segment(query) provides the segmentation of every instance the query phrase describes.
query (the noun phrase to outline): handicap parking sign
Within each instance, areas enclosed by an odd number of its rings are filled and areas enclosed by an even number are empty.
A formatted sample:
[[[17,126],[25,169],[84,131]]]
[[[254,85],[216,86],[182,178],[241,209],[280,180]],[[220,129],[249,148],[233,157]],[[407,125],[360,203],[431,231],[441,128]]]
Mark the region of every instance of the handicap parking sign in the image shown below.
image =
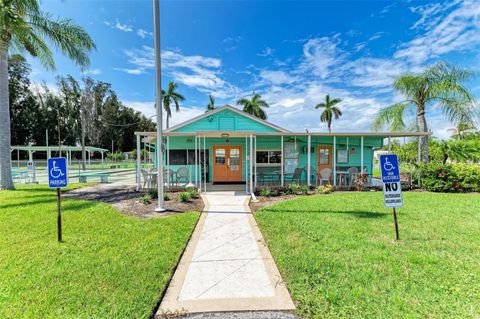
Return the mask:
[[[50,188],[63,188],[68,186],[68,178],[67,163],[66,158],[62,157],[58,157],[56,158],[52,158],[48,159],[48,180]]]
[[[395,182],[400,182],[400,175],[397,155],[395,154],[386,154],[380,156],[380,165],[382,176],[382,182],[384,183]]]

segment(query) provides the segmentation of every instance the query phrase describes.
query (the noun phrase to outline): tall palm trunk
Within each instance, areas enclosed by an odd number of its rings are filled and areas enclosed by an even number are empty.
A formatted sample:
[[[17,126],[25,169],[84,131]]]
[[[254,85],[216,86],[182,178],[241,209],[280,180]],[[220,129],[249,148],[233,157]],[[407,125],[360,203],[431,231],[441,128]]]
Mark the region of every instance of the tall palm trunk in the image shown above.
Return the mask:
[[[4,43],[0,43],[0,176],[1,174],[0,183],[0,189],[14,189],[14,186],[11,174],[11,138],[10,125],[9,102],[8,71],[8,46]]]
[[[418,127],[420,132],[428,132],[428,128],[425,116],[425,107],[423,104],[417,106],[417,119]],[[429,136],[428,135],[420,137],[421,158],[424,163],[428,163],[429,161]]]
[[[329,122],[328,125],[328,129],[329,133],[333,132],[331,130],[331,122]]]

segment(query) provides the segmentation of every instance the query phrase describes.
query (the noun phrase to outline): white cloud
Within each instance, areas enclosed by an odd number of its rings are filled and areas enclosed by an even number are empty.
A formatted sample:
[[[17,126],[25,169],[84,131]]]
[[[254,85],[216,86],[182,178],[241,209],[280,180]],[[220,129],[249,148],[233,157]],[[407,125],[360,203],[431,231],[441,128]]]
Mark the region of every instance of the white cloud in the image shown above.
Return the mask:
[[[131,32],[133,31],[133,27],[130,25],[120,23],[118,19],[117,19],[115,23],[104,21],[104,24],[112,28],[112,29],[116,29],[125,32]]]
[[[331,75],[332,71],[340,62],[342,60],[341,51],[338,47],[340,43],[339,36],[338,34],[330,38],[324,37],[311,39],[306,42],[303,47],[303,61],[302,70],[308,71],[321,78],[324,79]]]
[[[261,78],[273,84],[289,84],[294,83],[294,82],[299,80],[299,76],[292,76],[288,74],[288,73],[284,71],[262,70],[261,69],[260,76]]]
[[[102,73],[102,71],[98,68],[94,68],[96,69],[92,69],[84,71],[84,74],[87,75],[98,75]]]
[[[272,56],[274,52],[274,49],[273,49],[269,47],[265,47],[261,52],[257,54],[258,56],[267,57]]]
[[[176,81],[205,93],[213,93],[220,98],[225,98],[235,96],[240,91],[237,87],[221,78],[222,72],[221,73],[222,62],[220,59],[196,55],[185,55],[180,52],[176,52],[171,50],[166,50],[162,52],[162,69]],[[149,70],[153,69],[155,65],[154,58],[154,49],[148,46],[142,46],[140,49],[134,49],[124,50],[128,63],[134,66],[134,68],[116,68],[116,70],[136,75],[145,73]]]
[[[153,32],[150,32],[142,29],[138,29],[137,31],[137,35],[143,39],[147,37],[151,37],[153,36]]]
[[[393,56],[398,59],[406,59],[412,63],[419,64],[423,63],[433,58],[455,51],[462,51],[477,47],[480,43],[480,2],[467,0],[463,2],[444,17],[437,17],[435,26],[427,25],[427,32],[404,44],[401,47]],[[443,12],[436,8],[429,11],[428,16],[434,13]],[[416,22],[417,27],[425,23],[422,19]]]

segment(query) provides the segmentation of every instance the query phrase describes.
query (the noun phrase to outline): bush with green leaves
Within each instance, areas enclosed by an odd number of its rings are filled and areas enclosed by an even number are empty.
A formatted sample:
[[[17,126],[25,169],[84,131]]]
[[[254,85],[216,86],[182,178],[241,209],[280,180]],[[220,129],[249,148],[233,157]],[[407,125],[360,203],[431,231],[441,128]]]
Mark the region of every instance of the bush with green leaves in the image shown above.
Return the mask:
[[[190,199],[190,193],[186,191],[179,193],[179,197],[181,202],[185,202],[184,203],[189,201]]]
[[[268,188],[264,188],[260,190],[260,196],[265,197],[269,197],[271,194],[271,190]]]
[[[150,188],[152,189],[148,189],[147,194],[150,195],[151,198],[154,199],[158,198],[158,189],[154,188]]]
[[[141,202],[146,205],[151,203],[152,199],[152,197],[148,194],[146,194],[141,197]]]
[[[288,187],[288,193],[298,195],[304,194],[308,194],[309,190],[309,186],[307,185],[300,184],[296,183],[290,183]]]
[[[328,194],[332,192],[333,192],[334,188],[333,185],[327,184],[329,185],[320,185],[316,188],[316,192],[319,194]]]
[[[164,199],[164,201],[169,201],[170,199],[170,197],[168,193],[164,193],[163,197]]]
[[[418,170],[418,174],[420,177],[421,187],[426,190],[436,192],[480,192],[480,166],[477,164],[457,163],[453,164],[446,164],[431,162],[427,164],[421,164]]]
[[[195,188],[193,188],[187,191],[189,192],[191,198],[195,199],[199,197],[199,193],[197,189]]]

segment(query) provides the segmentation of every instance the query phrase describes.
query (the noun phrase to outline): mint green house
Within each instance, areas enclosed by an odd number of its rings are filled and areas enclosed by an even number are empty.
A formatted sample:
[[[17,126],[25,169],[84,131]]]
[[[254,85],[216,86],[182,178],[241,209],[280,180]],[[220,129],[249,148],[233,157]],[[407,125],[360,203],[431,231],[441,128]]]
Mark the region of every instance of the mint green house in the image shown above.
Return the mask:
[[[374,150],[382,147],[385,138],[405,136],[418,136],[419,133],[326,133],[292,132],[266,121],[259,119],[231,106],[225,105],[163,131],[163,161],[165,169],[165,177],[167,185],[178,185],[193,184],[203,191],[207,191],[210,184],[245,184],[246,190],[250,192],[257,187],[272,186],[284,186],[294,182],[312,185],[331,184],[338,188],[353,188],[356,180],[361,172],[371,181]],[[151,144],[156,153],[158,149],[154,132],[137,132],[137,148],[140,149],[142,142]],[[140,160],[138,156],[137,161],[137,182],[140,187]]]

